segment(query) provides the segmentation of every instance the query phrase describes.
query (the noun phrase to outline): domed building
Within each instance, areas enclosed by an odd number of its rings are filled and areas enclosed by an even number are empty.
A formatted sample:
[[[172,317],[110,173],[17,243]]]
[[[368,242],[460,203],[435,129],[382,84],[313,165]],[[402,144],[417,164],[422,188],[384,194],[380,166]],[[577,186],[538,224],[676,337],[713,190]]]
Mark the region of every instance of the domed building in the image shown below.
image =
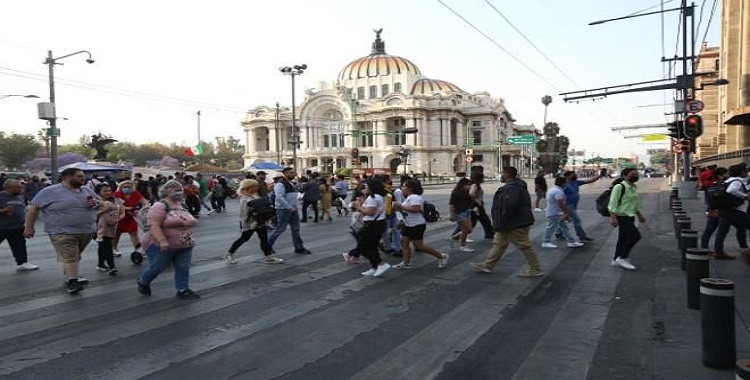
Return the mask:
[[[309,169],[329,173],[344,167],[376,171],[384,169],[393,173],[412,173],[453,176],[457,173],[478,170],[495,177],[502,166],[523,163],[521,147],[499,144],[514,133],[514,120],[504,105],[503,99],[493,98],[486,92],[469,93],[449,81],[429,78],[409,59],[385,53],[385,43],[380,36],[382,29],[377,31],[370,54],[352,61],[341,70],[336,81],[320,83],[318,88],[305,91],[306,97],[295,112],[299,146],[297,153],[299,170]],[[246,136],[246,153],[244,157],[246,166],[261,161],[275,161],[285,165],[292,165],[293,147],[292,109],[278,106],[259,106],[249,111],[242,123]]]

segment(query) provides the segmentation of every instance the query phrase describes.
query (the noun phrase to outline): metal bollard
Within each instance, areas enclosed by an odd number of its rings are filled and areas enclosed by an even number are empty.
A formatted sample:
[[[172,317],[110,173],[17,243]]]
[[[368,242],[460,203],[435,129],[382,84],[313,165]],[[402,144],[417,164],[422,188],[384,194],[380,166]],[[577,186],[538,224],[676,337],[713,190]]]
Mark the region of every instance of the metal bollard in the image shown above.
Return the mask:
[[[673,215],[673,226],[676,231],[677,227],[677,221],[680,219],[688,218],[687,213],[683,212],[675,212]]]
[[[681,240],[681,231],[683,230],[687,230],[691,229],[691,220],[688,218],[683,218],[681,219],[677,219],[676,223],[675,232],[676,239],[678,243],[678,245]]]
[[[679,189],[677,187],[673,187],[671,190],[670,197],[677,198],[679,198]]]
[[[750,359],[741,359],[736,362],[735,375],[736,373],[736,380],[750,380]]]
[[[712,278],[705,278],[700,281],[701,334],[702,346],[702,361],[705,366],[717,369],[730,369],[735,367],[736,355],[734,308],[734,283],[728,280]]]
[[[686,256],[688,248],[696,248],[698,245],[698,232],[689,228],[688,230],[681,230],[681,234],[680,239],[678,246],[681,253],[681,268],[684,272],[686,269]]]
[[[704,248],[688,248],[685,255],[686,261],[686,274],[687,296],[687,306],[689,309],[700,310],[700,292],[701,280],[709,277],[709,250]]]
[[[680,200],[673,200],[671,203],[671,208],[674,209],[678,208],[682,208],[683,204]]]

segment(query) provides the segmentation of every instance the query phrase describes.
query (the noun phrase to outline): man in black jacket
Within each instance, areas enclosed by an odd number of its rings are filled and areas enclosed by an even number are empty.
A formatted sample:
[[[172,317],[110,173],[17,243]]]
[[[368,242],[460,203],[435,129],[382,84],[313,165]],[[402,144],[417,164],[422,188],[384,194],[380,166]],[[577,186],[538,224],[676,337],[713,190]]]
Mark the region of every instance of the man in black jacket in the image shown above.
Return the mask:
[[[525,182],[517,177],[518,172],[516,168],[508,166],[503,169],[502,177],[505,185],[497,190],[494,196],[491,211],[492,222],[495,230],[492,249],[483,262],[470,264],[475,268],[485,273],[491,273],[494,266],[502,258],[510,243],[517,247],[523,254],[529,267],[518,275],[524,277],[537,277],[543,275],[537,255],[529,238],[529,231],[534,222],[531,205],[531,199]]]

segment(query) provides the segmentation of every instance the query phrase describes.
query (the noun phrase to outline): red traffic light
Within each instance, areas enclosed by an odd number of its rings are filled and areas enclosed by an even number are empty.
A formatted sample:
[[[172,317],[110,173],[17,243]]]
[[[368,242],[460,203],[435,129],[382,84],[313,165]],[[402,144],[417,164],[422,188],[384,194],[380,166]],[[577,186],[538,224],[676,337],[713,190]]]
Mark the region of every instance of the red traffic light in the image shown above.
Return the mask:
[[[687,138],[694,139],[702,135],[703,131],[702,119],[700,115],[695,115],[695,114],[686,117],[683,124],[684,126],[684,133]]]

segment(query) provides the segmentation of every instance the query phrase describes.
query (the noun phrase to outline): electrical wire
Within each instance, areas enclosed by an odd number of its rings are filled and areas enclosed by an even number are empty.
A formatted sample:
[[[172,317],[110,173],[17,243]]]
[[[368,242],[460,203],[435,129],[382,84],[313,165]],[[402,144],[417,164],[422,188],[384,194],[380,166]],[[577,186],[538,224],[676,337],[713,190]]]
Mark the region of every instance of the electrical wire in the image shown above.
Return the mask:
[[[694,35],[699,35],[700,33],[700,28],[702,23],[706,0],[702,0],[702,2],[700,8],[700,12],[698,22],[696,28],[694,32]],[[696,45],[696,50],[698,50],[697,46]]]
[[[717,0],[714,0],[712,7],[712,9],[708,20],[707,23],[703,38],[702,39],[701,46],[706,42],[708,31],[709,33],[711,22],[714,17],[718,2]]]
[[[141,99],[190,106],[197,106],[236,113],[244,113],[248,109],[239,107],[228,106],[170,97],[129,90],[121,89],[113,87],[77,81],[69,80],[62,78],[55,78],[57,84],[94,91]],[[0,66],[0,75],[8,75],[45,82],[48,81],[48,77],[44,75]]]
[[[556,91],[560,91],[560,89],[532,68],[527,64],[517,57],[510,52],[492,38],[456,11],[441,0],[437,0],[438,2],[451,12],[484,37],[514,60],[521,65],[538,78],[549,85]]]

